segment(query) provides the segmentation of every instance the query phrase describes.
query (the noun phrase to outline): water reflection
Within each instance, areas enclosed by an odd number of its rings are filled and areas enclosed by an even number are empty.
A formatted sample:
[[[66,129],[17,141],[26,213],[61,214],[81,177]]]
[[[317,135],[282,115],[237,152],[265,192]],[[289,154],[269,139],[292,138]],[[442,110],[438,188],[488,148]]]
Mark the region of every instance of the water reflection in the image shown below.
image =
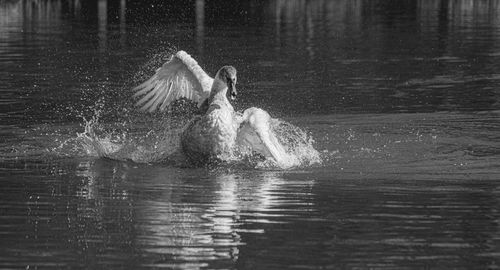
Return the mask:
[[[498,24],[500,8],[498,1],[490,0],[481,1],[451,0],[428,1],[422,0],[406,1],[400,4],[385,1],[341,0],[328,1],[324,0],[313,1],[301,0],[273,0],[264,5],[253,3],[239,6],[241,13],[221,11],[225,19],[229,21],[241,22],[243,18],[240,13],[259,14],[263,14],[276,24],[276,37],[295,37],[300,42],[304,42],[309,50],[319,45],[313,40],[328,37],[338,37],[342,35],[350,36],[366,29],[378,31],[383,29],[371,27],[381,22],[388,23],[401,23],[394,19],[413,20],[416,16],[420,23],[414,26],[425,32],[439,30],[442,34],[448,27],[451,32],[466,26],[465,31],[456,31],[471,35],[478,34],[467,30],[472,29],[478,24],[488,26],[493,30]],[[108,31],[107,26],[112,18],[108,18],[108,13],[117,11],[121,33],[125,33],[127,0],[120,0],[117,6],[113,0],[109,5],[107,0],[82,1],[78,0],[67,1],[55,0],[51,1],[35,0],[20,0],[16,1],[1,1],[0,6],[0,25],[5,26],[9,24],[24,22],[24,26],[38,27],[51,22],[61,22],[64,15],[70,14],[80,18],[84,15],[96,14],[99,33],[101,35]],[[193,16],[192,21],[195,25],[194,33],[198,42],[202,40],[205,32],[206,18],[218,17],[215,13],[217,8],[226,5],[212,3],[207,6],[204,0],[196,0],[190,4],[182,3],[172,3],[168,5],[159,5],[144,3],[144,7],[153,7],[147,15],[130,10],[130,14],[134,19],[141,15],[145,23],[149,20],[156,20],[167,12],[183,9]],[[185,14],[173,14],[173,18],[179,20],[185,20]],[[258,21],[255,23],[265,23],[265,21]],[[197,48],[203,47],[201,42]],[[137,8],[135,3],[131,8]],[[472,40],[471,36],[465,40]]]
[[[465,158],[458,150],[441,154],[456,161],[479,162],[471,169],[450,169],[450,161],[435,155],[417,162],[351,158],[351,168],[344,171],[325,168],[307,172],[212,171],[149,166],[106,160],[82,160],[75,169],[71,161],[39,166],[30,163],[16,173],[23,176],[10,179],[0,175],[4,184],[2,213],[11,222],[2,226],[5,237],[2,266],[50,267],[56,263],[60,266],[118,268],[161,267],[187,269],[206,268],[288,268],[298,265],[348,267],[378,267],[417,268],[432,264],[472,268],[489,265],[498,255],[498,213],[494,210],[498,203],[498,171],[494,165],[476,161],[476,157]],[[468,130],[476,129],[494,119],[482,122],[468,117],[466,121],[449,120],[457,126],[469,123]],[[352,116],[342,124],[351,123],[360,116]],[[406,158],[414,159],[411,148],[400,149],[411,153]],[[410,121],[400,121],[399,125],[416,121],[417,115]],[[354,167],[365,167],[361,176]],[[382,123],[372,117],[363,121]],[[386,132],[402,132],[397,127]],[[449,140],[459,140],[454,132]],[[427,123],[442,126],[431,119]],[[498,160],[497,156],[489,154],[488,158]],[[457,148],[461,143],[449,143]],[[372,136],[371,130],[362,134]],[[14,255],[23,254],[20,259]]]
[[[25,0],[19,0],[17,1],[4,1],[0,2],[0,14],[2,15],[0,19],[0,26],[2,26],[3,30],[9,30],[9,27],[15,26],[17,27],[24,26],[27,31],[31,28],[28,28],[38,26],[33,22],[37,21],[44,24],[40,26],[46,26],[51,23],[56,23],[60,22],[62,15],[62,0],[56,0],[51,1],[33,0],[29,1]]]
[[[293,38],[298,42],[304,42],[304,46],[308,53],[310,60],[315,59],[315,50],[321,49],[318,45],[319,40],[332,44],[330,40],[325,40],[326,37],[335,38],[342,36],[350,36],[360,30],[362,22],[362,18],[361,13],[363,5],[361,0],[350,1],[346,0],[324,1],[317,1],[295,0],[290,1],[282,0],[269,1],[269,7],[276,23],[276,34],[278,38]],[[278,40],[279,44],[287,43],[282,40]]]
[[[132,168],[131,164],[101,160],[81,162],[78,169],[78,175],[83,183],[77,192],[76,223],[67,225],[79,229],[71,231],[76,236],[79,248],[90,257],[99,256],[93,253],[102,246],[115,247],[126,245],[128,250],[138,251],[148,257],[145,264],[186,268],[203,267],[215,260],[229,265],[238,260],[240,246],[245,244],[245,238],[242,234],[263,234],[266,230],[250,224],[262,224],[286,221],[294,216],[293,212],[281,210],[288,205],[300,205],[300,207],[313,208],[313,204],[304,202],[311,194],[312,181],[300,182],[305,191],[301,194],[292,198],[287,195],[287,186],[299,183],[287,182],[281,178],[279,172],[245,173],[226,173],[216,172],[204,179],[199,179],[199,172],[186,171],[170,168]]]
[[[105,51],[107,48],[108,35],[110,31],[109,26],[110,22],[114,22],[114,18],[108,18],[109,13],[118,10],[118,19],[120,38],[123,39],[126,35],[126,8],[126,0],[120,0],[119,5],[114,5],[114,0],[111,6],[108,6],[108,0],[85,1],[75,0],[68,1],[56,0],[47,1],[43,0],[19,0],[15,1],[4,1],[0,2],[0,27],[1,39],[8,41],[20,35],[32,38],[41,38],[32,34],[33,32],[40,33],[53,33],[57,27],[62,27],[72,19],[86,20],[85,16],[96,15],[97,32],[99,43],[99,49]],[[4,47],[0,45],[0,50]]]
[[[81,13],[81,0],[75,0],[73,1],[69,1],[70,6],[71,7],[69,8],[73,10],[73,14],[75,17],[79,17]]]
[[[244,1],[192,1],[188,2],[107,0],[71,1],[0,1],[0,108],[1,124],[14,126],[0,150],[11,154],[2,158],[0,201],[2,248],[0,268],[138,268],[142,267],[271,269],[319,267],[348,268],[423,268],[433,265],[455,268],[495,268],[499,243],[498,213],[499,113],[482,111],[500,109],[500,71],[499,1],[426,0]],[[302,127],[310,127],[318,146],[328,158],[321,167],[302,172],[272,172],[227,168],[215,171],[150,166],[81,157],[79,150],[47,158],[47,149],[82,130],[80,117],[52,120],[67,113],[61,107],[80,106],[92,111],[98,100],[107,99],[111,114],[101,123],[119,126],[124,106],[120,101],[129,100],[130,92],[124,82],[148,60],[160,64],[164,59],[150,59],[150,55],[171,47],[185,48],[208,67],[234,61],[241,73],[243,98],[234,105],[261,106],[276,114],[288,115]],[[469,109],[471,113],[450,112]],[[337,114],[344,111],[362,114]]]
[[[316,1],[296,0],[252,1],[229,8],[225,2],[208,2],[201,0],[184,3],[128,2],[124,0],[60,1],[19,1],[0,2],[0,24],[2,60],[23,62],[24,66],[12,64],[11,73],[36,74],[17,79],[4,75],[5,84],[23,84],[31,90],[42,82],[53,87],[61,82],[70,84],[76,81],[69,76],[61,76],[61,69],[73,71],[78,79],[87,77],[90,82],[114,76],[128,77],[125,71],[136,72],[141,63],[136,58],[123,56],[136,52],[176,47],[197,53],[196,58],[206,66],[222,64],[220,54],[230,48],[234,59],[226,59],[242,68],[251,83],[244,100],[250,104],[265,107],[277,107],[269,101],[276,97],[294,96],[275,109],[290,114],[312,113],[327,114],[341,111],[374,112],[423,112],[441,110],[498,110],[500,94],[492,84],[499,82],[497,59],[500,55],[499,3],[495,1],[442,0],[438,1],[409,0],[403,2],[354,0]],[[77,33],[67,26],[82,22],[83,30]],[[43,71],[49,75],[30,82]],[[205,55],[207,48],[220,48]],[[96,59],[98,63],[91,62],[88,58]],[[425,84],[414,83],[425,79]],[[58,77],[49,82],[51,76]],[[263,98],[264,91],[269,99]]]
[[[198,52],[198,54],[203,55],[204,40],[204,36],[205,12],[205,1],[203,0],[196,0],[195,4],[196,6],[196,37]]]
[[[108,14],[107,5],[107,0],[98,0],[98,30],[99,44],[99,48],[100,52],[105,52],[107,47],[107,12]]]
[[[120,0],[120,43],[122,47],[125,47],[126,45],[126,35],[127,31],[126,24],[126,0]]]
[[[34,38],[35,33],[44,34],[48,34],[52,31],[51,27],[62,25],[62,1],[34,1],[0,1],[0,52],[6,53],[2,60],[16,55],[6,50],[12,50],[9,45],[10,43],[19,45],[23,43],[22,36]]]

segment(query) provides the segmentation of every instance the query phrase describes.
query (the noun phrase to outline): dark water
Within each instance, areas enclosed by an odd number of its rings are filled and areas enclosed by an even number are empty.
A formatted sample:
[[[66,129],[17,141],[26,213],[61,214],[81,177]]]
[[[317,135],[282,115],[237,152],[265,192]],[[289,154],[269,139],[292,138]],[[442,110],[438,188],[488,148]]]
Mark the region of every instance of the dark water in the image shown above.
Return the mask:
[[[500,2],[492,0],[461,0],[211,1],[172,3],[165,1],[4,1],[0,1],[0,268],[49,269],[69,268],[280,269],[412,268],[499,269],[500,263]],[[152,127],[160,129],[163,116],[141,116],[133,110],[130,87],[168,58],[169,53],[179,49],[187,50],[212,75],[223,64],[233,64],[239,71],[239,94],[236,110],[256,106],[307,131],[315,140],[314,146],[321,154],[323,163],[286,170],[261,169],[244,166],[193,169],[165,164],[144,164],[97,158],[78,143],[77,132],[84,132],[84,119],[98,118],[100,127],[139,137]]]

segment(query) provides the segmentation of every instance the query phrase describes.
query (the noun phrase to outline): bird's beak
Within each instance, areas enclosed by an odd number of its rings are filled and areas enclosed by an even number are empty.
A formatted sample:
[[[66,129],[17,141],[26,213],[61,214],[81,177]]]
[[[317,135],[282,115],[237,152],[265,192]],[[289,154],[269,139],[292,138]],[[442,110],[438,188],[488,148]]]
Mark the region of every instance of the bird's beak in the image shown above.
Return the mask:
[[[237,91],[234,83],[232,82],[230,82],[228,86],[229,90],[229,92],[231,100],[235,100],[237,96]]]

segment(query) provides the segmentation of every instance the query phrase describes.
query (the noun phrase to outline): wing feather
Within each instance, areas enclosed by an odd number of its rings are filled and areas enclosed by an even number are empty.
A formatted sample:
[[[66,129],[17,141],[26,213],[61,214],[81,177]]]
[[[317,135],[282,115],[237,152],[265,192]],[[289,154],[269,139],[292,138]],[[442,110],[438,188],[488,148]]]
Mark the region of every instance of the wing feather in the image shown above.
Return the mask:
[[[164,83],[164,82],[161,81],[157,83],[153,90],[149,93],[147,94],[150,95],[150,93],[152,97],[145,103],[141,109],[144,111],[147,110],[150,112],[154,111],[155,109],[154,105],[158,99],[158,97],[164,92],[162,91],[158,91],[158,89],[162,89],[161,88]]]
[[[160,103],[160,102],[164,101],[165,96],[168,95],[168,91],[158,91],[158,93],[155,97],[150,100],[150,102],[152,101],[154,102],[150,104],[149,108],[149,112],[153,112],[157,107]],[[156,87],[161,88],[162,88],[165,86],[166,82],[162,82]]]
[[[256,108],[248,108],[243,114],[237,136],[237,144],[244,149],[256,152],[266,157],[272,157],[278,165],[283,168],[287,168],[292,166],[298,162],[295,157],[287,153],[287,152],[276,136],[271,127],[271,117],[266,111]]]
[[[190,55],[183,51],[179,51],[174,55],[162,67],[158,68],[153,76],[133,89],[135,92],[134,97],[141,97],[135,105],[140,106],[140,111],[145,111],[154,112],[157,108],[161,111],[165,110],[171,103],[180,98],[186,98],[198,102],[198,108],[209,95],[213,80],[198,64]]]
[[[165,110],[166,106],[167,108],[168,103],[164,101],[168,99],[172,92],[171,93],[171,89],[173,85],[174,84],[170,82],[169,85],[169,89],[165,92],[167,92],[167,94],[164,99],[160,108],[161,111]]]

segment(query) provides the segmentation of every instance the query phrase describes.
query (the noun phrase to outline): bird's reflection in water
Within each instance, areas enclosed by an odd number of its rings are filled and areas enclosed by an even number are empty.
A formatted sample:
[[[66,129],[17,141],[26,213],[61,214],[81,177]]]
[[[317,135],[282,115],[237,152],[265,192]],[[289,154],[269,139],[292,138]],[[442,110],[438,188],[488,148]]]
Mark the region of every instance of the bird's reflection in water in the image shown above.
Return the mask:
[[[193,268],[205,266],[212,261],[225,264],[232,264],[238,259],[239,247],[245,244],[244,233],[266,233],[260,224],[286,221],[280,211],[282,205],[292,202],[297,203],[297,199],[287,198],[284,190],[288,183],[283,177],[283,172],[269,172],[242,171],[230,173],[203,169],[185,169],[150,166],[135,167],[131,164],[106,160],[95,160],[81,163],[79,173],[84,183],[77,193],[79,197],[78,214],[80,220],[85,220],[80,241],[86,246],[90,243],[100,245],[94,240],[101,239],[107,246],[126,247],[136,255],[148,258],[149,264],[157,266],[171,266]]]

